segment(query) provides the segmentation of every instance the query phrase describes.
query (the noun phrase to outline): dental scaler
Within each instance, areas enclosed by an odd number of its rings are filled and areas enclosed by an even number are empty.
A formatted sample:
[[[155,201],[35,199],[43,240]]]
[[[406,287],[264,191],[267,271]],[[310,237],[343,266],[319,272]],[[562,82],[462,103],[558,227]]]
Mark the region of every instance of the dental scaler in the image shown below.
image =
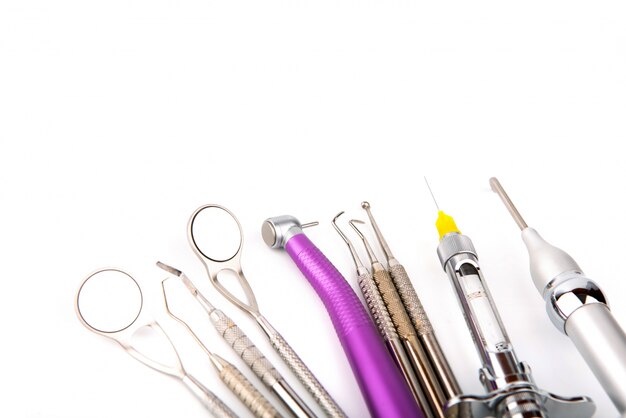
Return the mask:
[[[562,250],[549,244],[532,228],[527,225],[496,178],[490,178],[490,184],[494,192],[498,194],[516,222],[522,232],[522,238],[528,250],[532,280],[545,301],[548,315],[556,327],[571,339],[618,410],[622,417],[626,417],[626,335],[611,313],[606,298],[598,285],[586,277],[574,259]]]
[[[303,228],[311,224],[302,224],[293,216],[280,216],[267,219],[262,226],[262,235],[265,242],[270,248],[284,248],[321,298],[331,318],[332,322],[370,412],[373,417],[397,418],[424,417],[416,403],[398,368],[394,363],[377,332],[376,327],[353,290],[340,273],[303,232]]]
[[[469,237],[461,234],[452,217],[446,215],[443,211],[439,211],[436,224],[440,241],[437,252],[441,265],[449,277],[456,293],[469,329],[483,364],[480,370],[480,380],[488,394],[484,395],[459,395],[448,403],[448,412],[453,413],[454,409],[469,403],[474,417],[494,416],[500,418],[587,418],[592,416],[595,411],[595,405],[589,398],[583,397],[564,398],[547,392],[537,387],[532,377],[530,367],[525,363],[518,360],[481,272],[476,251]]]

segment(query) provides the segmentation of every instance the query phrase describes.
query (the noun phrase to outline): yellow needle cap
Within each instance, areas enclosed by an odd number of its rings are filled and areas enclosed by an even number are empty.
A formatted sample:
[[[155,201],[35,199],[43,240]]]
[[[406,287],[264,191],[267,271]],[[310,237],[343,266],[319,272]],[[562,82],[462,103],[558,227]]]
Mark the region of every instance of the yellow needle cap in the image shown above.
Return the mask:
[[[455,232],[460,234],[460,230],[457,227],[455,222],[453,218],[442,211],[438,211],[438,217],[436,221],[436,227],[438,231],[440,241],[447,233]]]

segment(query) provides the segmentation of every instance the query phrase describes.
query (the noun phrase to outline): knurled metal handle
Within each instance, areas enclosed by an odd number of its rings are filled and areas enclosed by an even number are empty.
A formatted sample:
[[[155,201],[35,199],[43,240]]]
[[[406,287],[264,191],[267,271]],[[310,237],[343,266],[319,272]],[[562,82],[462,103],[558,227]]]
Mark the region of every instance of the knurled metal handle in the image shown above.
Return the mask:
[[[416,336],[416,332],[406,311],[403,303],[388,272],[383,269],[375,269],[372,275],[375,283],[386,306],[390,316],[399,336],[404,339],[408,339],[412,336]]]
[[[424,309],[410,280],[406,271],[402,265],[398,264],[390,267],[389,272],[395,286],[405,308],[415,329],[419,335],[425,335],[434,333],[432,326]]]
[[[221,310],[216,310],[212,313],[218,316],[218,320],[214,321],[215,327],[225,340],[252,370],[268,387],[272,387],[280,379],[280,375],[270,362],[237,325],[227,316]]]
[[[231,390],[248,408],[257,418],[278,418],[282,416],[269,402],[252,384],[244,375],[231,364],[225,364],[220,371],[220,378]]]
[[[384,302],[370,273],[369,272],[358,276],[358,283],[370,312],[382,337],[387,341],[394,340],[398,338],[397,332]]]
[[[207,388],[193,376],[187,374],[182,379],[183,383],[196,395],[206,409],[216,418],[238,418],[237,416],[220,398]]]
[[[342,418],[346,417],[341,409],[332,398],[317,379],[299,357],[283,337],[277,332],[272,332],[269,336],[271,344],[277,351],[281,357],[287,364],[300,381],[314,398],[328,417],[335,418]]]
[[[207,393],[205,398],[202,401],[202,402],[209,412],[216,418],[238,418],[237,415],[214,394],[212,393]]]

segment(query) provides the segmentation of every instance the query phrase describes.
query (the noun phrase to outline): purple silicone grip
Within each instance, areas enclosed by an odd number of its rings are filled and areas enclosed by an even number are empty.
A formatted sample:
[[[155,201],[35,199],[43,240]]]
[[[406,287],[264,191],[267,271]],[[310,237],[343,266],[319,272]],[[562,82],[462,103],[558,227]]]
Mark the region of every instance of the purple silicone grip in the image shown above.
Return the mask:
[[[415,417],[423,418],[423,414],[416,403],[398,368],[394,363],[368,314],[355,293],[338,270],[304,234],[299,234],[292,237],[285,245],[285,249],[314,288],[322,300],[328,312],[372,417],[404,418]]]

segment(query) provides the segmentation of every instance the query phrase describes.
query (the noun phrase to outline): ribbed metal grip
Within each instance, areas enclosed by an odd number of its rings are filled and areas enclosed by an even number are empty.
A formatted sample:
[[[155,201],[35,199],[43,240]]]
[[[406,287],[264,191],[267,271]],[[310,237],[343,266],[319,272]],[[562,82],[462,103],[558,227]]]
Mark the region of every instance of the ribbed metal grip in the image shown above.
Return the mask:
[[[314,398],[316,402],[320,405],[327,416],[333,418],[341,418],[345,417],[343,412],[304,363],[287,342],[278,332],[274,332],[269,335],[270,341],[272,345],[300,381]]]
[[[216,418],[237,418],[237,415],[211,391],[195,378],[187,373],[182,379],[182,381],[201,402],[206,409]]]
[[[398,338],[397,332],[394,326],[386,306],[382,298],[370,273],[366,273],[358,276],[358,283],[368,307],[368,308],[381,335],[386,341],[388,341]]]
[[[372,276],[375,283],[386,306],[392,321],[396,328],[398,334],[402,339],[407,339],[411,336],[416,336],[416,332],[412,325],[399,295],[391,278],[386,270],[382,269],[375,269]]]
[[[249,409],[257,418],[270,418],[281,417],[280,413],[276,410],[262,394],[254,387],[250,381],[233,366],[227,363],[220,371],[220,378],[232,391]]]
[[[216,418],[238,418],[236,414],[227,406],[215,395],[211,393],[211,395],[207,394],[207,396],[202,402],[209,412]]]
[[[373,278],[379,290],[398,333],[399,337],[403,340],[406,348],[423,391],[428,401],[430,407],[437,417],[444,417],[443,406],[446,399],[440,386],[426,354],[418,339],[417,334],[398,292],[389,274],[385,269],[374,267]]]
[[[389,272],[395,286],[406,310],[417,333],[421,335],[433,334],[433,328],[412,284],[405,269],[402,265],[398,264],[390,267]]]
[[[267,386],[272,387],[281,376],[269,361],[238,326],[227,316],[221,310],[215,310],[211,315],[217,315],[219,319],[214,322],[215,327],[222,336],[241,358]]]

